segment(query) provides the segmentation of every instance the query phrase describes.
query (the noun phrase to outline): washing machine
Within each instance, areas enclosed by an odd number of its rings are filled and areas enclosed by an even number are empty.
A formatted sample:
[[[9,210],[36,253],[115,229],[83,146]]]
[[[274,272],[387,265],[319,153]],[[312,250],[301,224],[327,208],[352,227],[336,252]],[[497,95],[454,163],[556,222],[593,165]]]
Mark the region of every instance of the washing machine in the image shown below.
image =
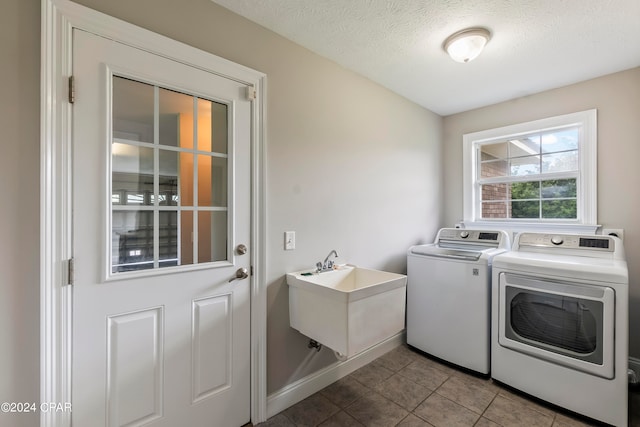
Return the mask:
[[[492,285],[492,321],[491,376],[496,380],[551,403],[600,421],[618,426],[627,426],[628,389],[627,380],[628,356],[628,271],[621,239],[610,236],[529,233],[522,233],[515,236],[512,251],[494,257]]]
[[[508,250],[510,246],[509,236],[504,231],[443,228],[439,231],[433,244],[412,246],[407,252],[407,343],[411,346],[443,360],[482,374],[488,374],[490,369],[490,324],[491,266],[493,257]]]

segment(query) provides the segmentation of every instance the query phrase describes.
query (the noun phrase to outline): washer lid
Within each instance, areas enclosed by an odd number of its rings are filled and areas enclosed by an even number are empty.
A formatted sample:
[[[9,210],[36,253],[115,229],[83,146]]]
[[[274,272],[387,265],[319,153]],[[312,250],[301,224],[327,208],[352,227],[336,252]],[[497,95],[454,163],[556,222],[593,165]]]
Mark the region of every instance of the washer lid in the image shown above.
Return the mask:
[[[477,261],[482,256],[483,250],[472,250],[456,248],[444,247],[434,244],[430,245],[413,246],[409,251],[413,254],[426,256],[447,258],[454,259],[472,261]],[[489,248],[484,248],[484,250],[491,249]]]

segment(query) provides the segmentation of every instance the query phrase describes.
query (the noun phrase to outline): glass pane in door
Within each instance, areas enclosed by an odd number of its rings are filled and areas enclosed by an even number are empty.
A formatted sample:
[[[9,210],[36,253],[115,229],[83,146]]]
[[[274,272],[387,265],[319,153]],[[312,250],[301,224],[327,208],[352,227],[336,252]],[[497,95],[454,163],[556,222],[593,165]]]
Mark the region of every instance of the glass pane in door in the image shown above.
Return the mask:
[[[532,291],[518,293],[511,301],[511,326],[518,335],[541,343],[583,354],[595,352],[598,344],[598,323],[595,314],[580,299],[572,297]]]
[[[159,267],[164,267],[177,266],[179,261],[178,252],[178,211],[159,211]]]
[[[198,155],[198,206],[205,206],[225,207],[227,204],[227,176],[228,172],[227,165],[227,158],[214,157],[210,156]]]
[[[150,269],[154,267],[154,245],[153,212],[146,210],[113,210],[112,215],[112,273]]]
[[[227,119],[227,112],[228,108],[226,104],[211,101],[203,99],[197,99],[197,110],[198,120],[197,125],[198,129],[197,146],[198,150],[201,151],[223,154],[227,153],[228,138]]]
[[[227,211],[200,211],[198,214],[198,262],[200,263],[227,260]]]
[[[159,173],[158,177],[159,185],[157,198],[158,198],[158,206],[177,206],[180,201],[178,188],[179,180],[179,153],[175,151],[159,150]]]
[[[154,86],[125,78],[115,76],[112,81],[112,89],[113,93],[112,104],[113,137],[117,139],[146,142],[153,142],[154,138]]]
[[[192,145],[192,129],[185,129],[185,118],[188,118],[191,123],[194,109],[194,97],[189,95],[166,89],[160,88],[158,92],[159,102],[159,144],[169,146],[178,147],[187,142],[190,148]],[[183,135],[186,131],[190,135]]]
[[[227,219],[229,178],[228,149],[230,138],[228,132],[228,105],[123,77],[114,76],[112,97],[111,190],[111,273],[117,273],[214,262],[228,259],[227,243],[230,226]]]

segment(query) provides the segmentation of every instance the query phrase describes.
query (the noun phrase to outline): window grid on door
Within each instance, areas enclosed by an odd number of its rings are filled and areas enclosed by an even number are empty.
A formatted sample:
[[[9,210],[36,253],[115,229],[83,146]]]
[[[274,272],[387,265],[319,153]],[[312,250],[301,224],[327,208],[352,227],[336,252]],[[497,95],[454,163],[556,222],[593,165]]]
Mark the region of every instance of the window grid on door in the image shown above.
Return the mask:
[[[228,221],[229,155],[229,108],[227,104],[119,76],[112,77],[111,206],[111,272],[116,273],[212,262],[227,260]]]

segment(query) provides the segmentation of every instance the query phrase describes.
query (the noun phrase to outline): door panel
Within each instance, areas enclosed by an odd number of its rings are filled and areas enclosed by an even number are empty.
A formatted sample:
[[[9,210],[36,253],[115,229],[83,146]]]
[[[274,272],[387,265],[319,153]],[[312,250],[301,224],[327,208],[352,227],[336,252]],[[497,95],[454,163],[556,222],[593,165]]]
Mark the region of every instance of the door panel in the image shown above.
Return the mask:
[[[220,295],[199,300],[193,302],[193,334],[192,343],[193,365],[193,404],[213,394],[229,387],[231,383],[231,339],[232,335],[230,309],[231,311],[231,295]],[[216,359],[215,364],[209,362]]]
[[[250,333],[249,278],[232,280],[239,268],[249,268],[250,255],[235,254],[231,247],[250,242],[250,101],[244,100],[245,85],[112,41],[74,29],[73,64],[77,98],[73,108],[73,188],[75,280],[73,291],[73,424],[80,426],[116,426],[131,425],[176,426],[242,425],[250,420]]]
[[[107,392],[109,405],[108,425],[128,425],[138,422],[148,422],[161,416],[163,389],[162,375],[163,357],[163,306],[137,312],[111,316],[107,320],[108,329],[107,334]]]

